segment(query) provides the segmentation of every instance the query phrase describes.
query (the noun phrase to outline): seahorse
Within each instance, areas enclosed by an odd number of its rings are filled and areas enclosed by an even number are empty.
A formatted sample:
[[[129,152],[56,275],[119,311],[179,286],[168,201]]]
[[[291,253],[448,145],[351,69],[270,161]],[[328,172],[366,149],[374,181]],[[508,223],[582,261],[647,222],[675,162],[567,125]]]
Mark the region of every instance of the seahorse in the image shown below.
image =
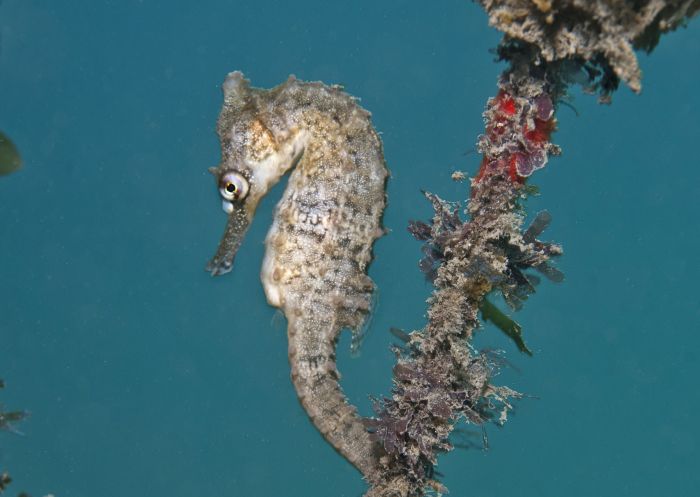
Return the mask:
[[[218,120],[217,129],[221,144],[221,164],[209,170],[215,177],[228,222],[217,252],[206,268],[215,276],[232,270],[234,258],[261,199],[287,172],[291,170],[286,188],[276,208],[272,225],[265,239],[266,250],[261,275],[267,302],[282,310],[288,322],[288,351],[292,380],[301,404],[316,427],[329,443],[371,482],[382,449],[371,437],[356,410],[347,400],[340,386],[335,357],[338,334],[345,328],[359,333],[370,311],[374,284],[366,273],[371,260],[373,242],[384,233],[381,220],[385,204],[385,184],[388,175],[381,141],[371,122],[370,114],[339,86],[329,86],[319,82],[302,82],[292,76],[284,83],[270,90],[254,88],[240,71],[228,75],[223,85],[224,103]]]

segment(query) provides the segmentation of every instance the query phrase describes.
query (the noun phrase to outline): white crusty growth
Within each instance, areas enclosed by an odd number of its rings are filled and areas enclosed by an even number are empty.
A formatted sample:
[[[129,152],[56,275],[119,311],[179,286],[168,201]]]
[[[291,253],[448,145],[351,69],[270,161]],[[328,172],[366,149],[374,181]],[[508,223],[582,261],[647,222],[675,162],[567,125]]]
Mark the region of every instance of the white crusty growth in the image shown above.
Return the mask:
[[[300,81],[291,76],[284,84],[270,90],[252,88],[240,72],[229,74],[224,84],[225,102],[217,125],[222,148],[222,162],[211,170],[217,179],[230,220],[218,251],[208,268],[215,275],[231,270],[234,256],[260,199],[287,171],[291,170],[286,190],[277,206],[272,226],[266,238],[266,252],[261,276],[268,302],[283,311],[288,321],[289,355],[292,379],[301,403],[315,425],[327,440],[370,480],[376,474],[379,447],[371,439],[354,407],[349,405],[339,385],[335,359],[335,346],[341,329],[359,330],[369,313],[373,283],[366,273],[374,240],[382,234],[381,218],[385,203],[385,181],[387,176],[381,142],[370,121],[370,115],[339,87]],[[247,182],[245,190],[227,180],[232,175]]]

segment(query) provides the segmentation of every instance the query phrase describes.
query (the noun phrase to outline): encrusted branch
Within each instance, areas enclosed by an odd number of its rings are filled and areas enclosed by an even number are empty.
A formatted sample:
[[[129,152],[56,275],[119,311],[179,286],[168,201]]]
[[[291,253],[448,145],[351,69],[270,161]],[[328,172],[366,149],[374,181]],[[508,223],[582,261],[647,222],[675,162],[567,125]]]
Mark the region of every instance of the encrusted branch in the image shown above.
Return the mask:
[[[487,294],[498,290],[515,308],[530,293],[533,283],[524,272],[529,268],[557,274],[548,264],[550,258],[561,253],[559,246],[535,240],[543,225],[523,230],[524,214],[520,205],[528,191],[524,179],[546,164],[550,155],[559,153],[559,149],[548,140],[555,127],[553,86],[547,82],[544,71],[533,73],[528,66],[515,65],[501,77],[497,96],[489,100],[484,116],[487,131],[478,140],[483,159],[478,175],[472,181],[472,189],[466,212],[468,220],[461,220],[458,206],[426,193],[436,211],[431,224],[415,222],[408,229],[425,244],[421,267],[436,287],[429,300],[428,323],[424,329],[411,333],[394,369],[394,386],[391,397],[377,403],[377,416],[367,423],[387,453],[382,462],[382,480],[369,491],[369,496],[420,496],[429,488],[441,493],[445,489],[434,479],[433,468],[438,454],[452,449],[449,436],[460,419],[476,424],[505,421],[511,400],[520,396],[516,391],[490,383],[495,366],[488,356],[472,349],[470,341],[479,324],[478,314]]]
[[[634,49],[651,52],[657,44],[661,35],[683,25],[700,10],[700,0],[478,0],[489,15],[489,23],[505,34],[505,44],[513,40],[535,46],[540,59],[546,63],[563,62],[577,70],[584,64],[588,75],[595,71],[603,76],[604,86],[593,88],[601,91],[602,101],[606,101],[622,79],[635,93],[642,89],[642,74]],[[570,82],[581,82],[579,76],[574,72],[563,74]]]
[[[430,491],[440,494],[446,489],[433,477],[437,454],[453,449],[448,437],[460,420],[479,425],[489,421],[504,423],[512,401],[521,395],[508,388],[496,386],[491,382],[495,365],[487,354],[477,352],[469,345],[473,334],[479,327],[479,311],[515,341],[521,351],[529,353],[518,326],[485,298],[490,292],[500,292],[510,308],[519,309],[539,279],[530,269],[557,283],[564,277],[549,261],[563,252],[559,246],[536,239],[552,220],[547,212],[539,213],[529,228],[523,229],[524,212],[521,203],[531,189],[525,182],[530,175],[547,164],[549,157],[561,152],[549,139],[556,126],[555,110],[570,84],[577,83],[606,103],[622,79],[634,92],[641,89],[641,75],[634,48],[650,51],[657,44],[660,34],[678,27],[700,10],[700,0],[479,0],[490,16],[490,23],[505,33],[497,54],[511,66],[500,78],[497,95],[489,100],[484,114],[485,132],[478,140],[478,148],[483,157],[478,173],[471,183],[471,193],[466,210],[467,220],[461,220],[458,205],[426,193],[436,212],[431,223],[413,222],[408,229],[417,238],[425,242],[420,267],[436,287],[429,300],[428,323],[424,329],[404,334],[405,346],[398,350],[391,396],[376,402],[376,417],[367,421],[367,425],[386,453],[380,461],[381,473],[369,479],[372,486],[366,496],[418,497]]]
[[[641,91],[641,73],[634,49],[650,51],[656,46],[661,35],[682,25],[700,10],[700,0],[478,0],[489,15],[490,24],[506,34],[506,39],[521,41],[536,46],[542,59],[549,63],[563,60],[588,63],[610,73],[613,79],[624,81],[635,92]]]

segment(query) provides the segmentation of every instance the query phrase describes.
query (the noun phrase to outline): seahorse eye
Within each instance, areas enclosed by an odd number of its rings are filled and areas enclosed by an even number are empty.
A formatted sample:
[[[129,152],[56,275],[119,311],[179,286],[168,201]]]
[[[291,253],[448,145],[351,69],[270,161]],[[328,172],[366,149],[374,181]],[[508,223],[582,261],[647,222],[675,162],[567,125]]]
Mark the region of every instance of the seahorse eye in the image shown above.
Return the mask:
[[[229,172],[222,176],[219,182],[219,190],[221,195],[224,200],[229,201],[241,200],[247,195],[249,187],[247,180],[239,173]]]

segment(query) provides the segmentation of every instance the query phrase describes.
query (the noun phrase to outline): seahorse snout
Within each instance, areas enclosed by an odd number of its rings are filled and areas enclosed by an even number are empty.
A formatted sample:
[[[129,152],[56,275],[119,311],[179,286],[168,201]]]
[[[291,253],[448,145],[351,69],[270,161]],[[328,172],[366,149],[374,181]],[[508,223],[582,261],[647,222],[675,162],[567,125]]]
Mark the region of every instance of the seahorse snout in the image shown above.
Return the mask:
[[[241,244],[250,223],[250,217],[244,205],[240,203],[223,200],[223,202],[228,204],[224,209],[228,209],[228,219],[225,231],[215,255],[206,266],[206,270],[211,272],[212,276],[222,275],[231,271],[236,254]]]

